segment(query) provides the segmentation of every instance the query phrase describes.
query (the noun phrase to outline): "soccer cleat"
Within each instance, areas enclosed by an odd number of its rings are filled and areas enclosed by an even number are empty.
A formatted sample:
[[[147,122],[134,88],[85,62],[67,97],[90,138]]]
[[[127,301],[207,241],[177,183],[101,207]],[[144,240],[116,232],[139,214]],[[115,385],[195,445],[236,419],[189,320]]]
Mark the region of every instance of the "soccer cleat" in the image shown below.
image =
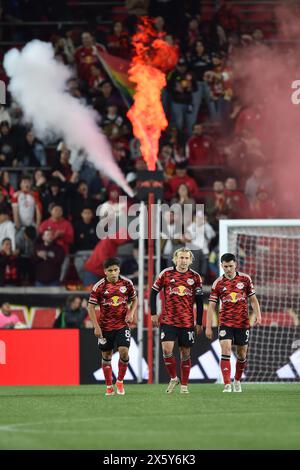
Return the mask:
[[[224,388],[223,392],[232,392],[232,389],[231,384],[226,384]]]
[[[110,396],[115,395],[115,392],[113,386],[108,386],[106,389],[105,397],[106,396]]]
[[[173,392],[175,388],[180,382],[177,376],[175,379],[171,379],[167,388],[166,393],[171,393]]]
[[[189,394],[188,386],[186,385],[181,385],[180,392],[182,394]]]
[[[236,380],[234,380],[233,385],[233,391],[236,392],[242,392],[241,383],[240,381]]]
[[[117,394],[120,395],[125,395],[125,391],[123,383],[123,381],[116,381],[116,385],[115,383],[117,390]]]

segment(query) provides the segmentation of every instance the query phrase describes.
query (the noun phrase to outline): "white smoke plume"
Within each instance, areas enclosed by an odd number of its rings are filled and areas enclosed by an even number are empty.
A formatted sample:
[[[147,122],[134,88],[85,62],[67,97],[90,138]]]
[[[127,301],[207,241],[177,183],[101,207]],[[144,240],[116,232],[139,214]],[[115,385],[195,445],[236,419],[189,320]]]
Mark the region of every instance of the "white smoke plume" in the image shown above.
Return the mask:
[[[80,149],[84,150],[88,158],[95,166],[99,170],[112,179],[129,194],[133,195],[131,189],[128,185],[121,171],[114,160],[109,142],[97,125],[97,113],[80,102],[66,92],[66,81],[72,77],[72,71],[64,65],[55,60],[52,44],[37,40],[33,40],[25,46],[21,52],[15,48],[11,50],[4,56],[4,67],[10,79],[9,90],[14,98],[22,107],[25,121],[31,123],[38,138],[42,140],[62,138],[70,149]]]

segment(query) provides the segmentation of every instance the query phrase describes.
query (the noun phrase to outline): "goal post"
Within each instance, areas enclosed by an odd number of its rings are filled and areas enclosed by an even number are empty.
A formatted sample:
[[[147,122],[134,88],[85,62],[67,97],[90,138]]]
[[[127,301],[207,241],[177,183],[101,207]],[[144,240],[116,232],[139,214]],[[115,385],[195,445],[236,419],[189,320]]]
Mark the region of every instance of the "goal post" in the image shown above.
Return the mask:
[[[238,271],[249,274],[253,281],[262,312],[262,326],[251,328],[251,334],[249,346],[248,365],[245,375],[246,381],[300,381],[300,375],[300,219],[271,219],[263,220],[256,219],[252,220],[220,220],[219,244],[220,256],[228,251],[236,255]],[[250,324],[254,319],[250,311]]]

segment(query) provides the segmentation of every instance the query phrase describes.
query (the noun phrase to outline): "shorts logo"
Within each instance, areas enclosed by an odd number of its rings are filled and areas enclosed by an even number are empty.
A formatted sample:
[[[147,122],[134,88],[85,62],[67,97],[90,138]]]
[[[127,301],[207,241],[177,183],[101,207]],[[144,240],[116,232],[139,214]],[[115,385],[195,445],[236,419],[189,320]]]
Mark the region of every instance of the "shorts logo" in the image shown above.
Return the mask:
[[[194,280],[189,278],[188,280],[187,278],[187,282],[189,285],[193,285],[195,281]]]
[[[127,290],[128,289],[124,286],[122,286],[121,288],[120,286],[120,291],[121,293],[125,293]]]
[[[163,339],[164,339],[165,335],[164,331],[163,333],[162,331],[161,334],[160,338]]]
[[[244,283],[238,283],[236,287],[239,289],[243,289],[244,287]]]
[[[226,335],[226,330],[220,330],[219,335],[221,337],[227,336]]]

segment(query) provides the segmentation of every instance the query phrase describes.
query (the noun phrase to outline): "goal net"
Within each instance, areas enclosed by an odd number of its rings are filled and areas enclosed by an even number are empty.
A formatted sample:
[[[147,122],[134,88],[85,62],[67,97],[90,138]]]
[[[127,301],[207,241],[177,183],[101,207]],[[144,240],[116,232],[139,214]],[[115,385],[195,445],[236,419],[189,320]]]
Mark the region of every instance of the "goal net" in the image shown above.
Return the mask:
[[[237,256],[238,271],[251,275],[262,312],[262,326],[251,328],[251,333],[249,345],[248,364],[245,376],[246,381],[300,381],[300,231],[300,220],[271,220],[226,220],[220,221],[220,254],[231,252]],[[250,323],[253,324],[254,319],[250,311]]]

